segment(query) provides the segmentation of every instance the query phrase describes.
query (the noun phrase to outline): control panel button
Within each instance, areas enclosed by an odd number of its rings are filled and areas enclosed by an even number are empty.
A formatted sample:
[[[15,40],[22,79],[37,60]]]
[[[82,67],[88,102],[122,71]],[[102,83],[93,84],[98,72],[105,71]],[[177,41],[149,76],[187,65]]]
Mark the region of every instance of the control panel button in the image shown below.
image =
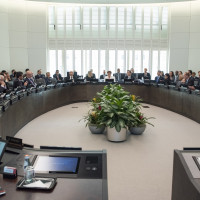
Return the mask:
[[[97,167],[92,167],[93,172],[94,171],[97,171]]]
[[[91,167],[86,167],[87,172],[88,171],[91,170]]]

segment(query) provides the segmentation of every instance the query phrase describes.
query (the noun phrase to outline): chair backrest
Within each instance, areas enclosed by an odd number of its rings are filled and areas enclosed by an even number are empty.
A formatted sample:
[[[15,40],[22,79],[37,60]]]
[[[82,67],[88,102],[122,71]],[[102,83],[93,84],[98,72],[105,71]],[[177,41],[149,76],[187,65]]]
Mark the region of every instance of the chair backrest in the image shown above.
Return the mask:
[[[45,79],[41,78],[37,79],[36,80],[36,84],[39,85],[46,85]]]

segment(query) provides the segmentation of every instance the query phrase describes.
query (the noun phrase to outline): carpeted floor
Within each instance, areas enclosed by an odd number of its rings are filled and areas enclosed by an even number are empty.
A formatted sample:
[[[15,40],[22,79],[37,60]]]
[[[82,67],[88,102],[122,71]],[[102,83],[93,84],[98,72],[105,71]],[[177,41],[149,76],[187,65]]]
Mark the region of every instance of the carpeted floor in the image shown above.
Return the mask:
[[[107,142],[106,135],[94,135],[90,133],[83,120],[79,122],[83,115],[87,113],[89,107],[88,103],[76,103],[56,109],[41,116],[32,121],[17,133],[16,137],[22,138],[25,143],[34,144],[36,148],[42,145],[76,147],[81,147],[85,150],[97,150],[106,149],[108,162],[108,182],[109,200],[171,200],[171,195],[173,160],[173,150],[185,147],[200,146],[200,124],[197,123],[187,118],[167,110],[150,105],[149,108],[143,108],[143,112],[149,117],[152,116],[156,118],[150,121],[156,126],[154,127],[148,125],[143,135],[139,136],[129,135],[127,141],[120,143]]]

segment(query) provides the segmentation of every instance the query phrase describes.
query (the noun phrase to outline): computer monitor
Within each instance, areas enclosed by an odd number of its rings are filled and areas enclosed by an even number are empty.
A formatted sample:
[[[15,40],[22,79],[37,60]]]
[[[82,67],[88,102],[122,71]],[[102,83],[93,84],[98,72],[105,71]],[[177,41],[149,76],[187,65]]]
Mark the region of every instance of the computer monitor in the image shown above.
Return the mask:
[[[113,83],[114,81],[114,79],[105,79],[105,81],[109,83]]]
[[[77,174],[78,172],[79,162],[80,158],[79,157],[75,157],[57,156],[37,156],[36,160],[34,164],[34,168],[36,173],[62,173]]]
[[[3,157],[4,153],[7,143],[5,140],[0,139],[0,162],[2,158]]]

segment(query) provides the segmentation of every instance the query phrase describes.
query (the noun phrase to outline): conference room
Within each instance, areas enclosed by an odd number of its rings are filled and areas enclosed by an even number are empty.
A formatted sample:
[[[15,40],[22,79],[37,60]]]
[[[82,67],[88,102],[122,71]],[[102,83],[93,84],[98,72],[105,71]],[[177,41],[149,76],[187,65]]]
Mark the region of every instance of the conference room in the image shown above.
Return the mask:
[[[139,0],[100,0],[96,1],[84,0],[0,0],[0,152],[0,199],[35,199],[76,200],[80,199],[95,200],[116,200],[120,199],[133,200],[183,200],[200,199],[200,137],[199,133],[200,125],[200,65],[199,61],[200,45],[199,35],[200,31],[200,0],[187,1],[181,0]]]

